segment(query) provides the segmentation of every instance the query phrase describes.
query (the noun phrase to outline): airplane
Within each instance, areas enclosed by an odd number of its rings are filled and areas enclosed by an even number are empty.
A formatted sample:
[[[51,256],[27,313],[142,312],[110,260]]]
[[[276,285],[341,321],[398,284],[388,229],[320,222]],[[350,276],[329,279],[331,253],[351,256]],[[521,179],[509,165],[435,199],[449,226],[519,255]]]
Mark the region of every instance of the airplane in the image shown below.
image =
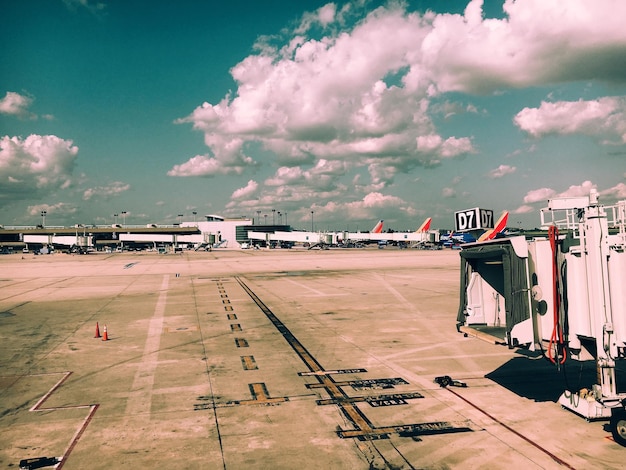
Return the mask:
[[[371,233],[382,233],[383,227],[383,220],[379,220],[379,221],[370,232]]]
[[[415,232],[418,233],[424,233],[429,231],[432,220],[432,217],[428,217],[422,224]]]
[[[354,241],[368,244],[377,241],[380,245],[380,241],[382,241],[384,236],[383,233],[384,220],[380,219],[375,225],[369,232],[361,232],[347,233],[347,237],[342,241],[341,236],[338,240],[340,244],[345,241],[348,242]],[[372,238],[372,234],[376,234]]]
[[[409,242],[417,246],[421,245],[425,246],[433,241],[431,238],[436,238],[436,243],[438,243],[438,232],[431,237],[430,225],[433,219],[428,216],[415,232],[383,232],[355,233],[347,233],[344,240],[355,241],[365,243],[369,243],[376,242],[381,248],[390,243],[397,244],[404,246]],[[382,224],[382,219],[379,223]]]
[[[509,213],[508,211],[504,211],[500,217],[496,222],[493,229],[488,230],[483,233],[478,239],[479,242],[489,240],[496,238],[498,234],[503,233],[506,229]]]
[[[490,240],[504,236],[509,215],[509,211],[504,211],[494,225],[494,228],[485,231],[477,237],[468,232],[455,233],[454,231],[450,231],[448,234],[441,237],[441,241],[443,246],[454,248],[460,244],[479,242]]]
[[[449,231],[448,234],[441,236],[440,241],[443,246],[453,248],[458,246],[461,244],[477,242],[476,238],[469,233],[466,232],[462,233],[456,233],[453,231]]]
[[[414,242],[423,243],[427,242],[430,234],[429,230],[432,218],[428,217],[415,232],[383,232],[384,220],[379,220],[370,232],[301,232],[297,231],[289,232],[280,231],[271,233],[248,231],[248,237],[252,240],[262,240],[269,244],[274,241],[282,241],[308,243],[310,246],[327,245],[335,245],[355,242],[362,243],[386,241],[391,242]]]

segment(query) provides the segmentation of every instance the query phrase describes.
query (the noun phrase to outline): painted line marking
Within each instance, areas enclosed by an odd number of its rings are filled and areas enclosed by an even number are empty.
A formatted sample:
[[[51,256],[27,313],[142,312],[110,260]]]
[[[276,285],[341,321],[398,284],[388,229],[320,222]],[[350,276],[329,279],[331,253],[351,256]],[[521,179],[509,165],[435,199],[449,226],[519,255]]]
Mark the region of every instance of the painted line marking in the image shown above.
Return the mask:
[[[388,406],[408,404],[405,400],[425,398],[420,392],[409,392],[407,393],[390,394],[371,396],[350,397],[335,399],[324,399],[315,401],[319,405],[329,405],[343,403],[350,403],[365,402],[374,407],[383,406]]]
[[[455,433],[472,431],[469,421],[449,422],[442,421],[438,422],[423,423],[395,426],[382,427],[371,429],[367,431],[358,429],[352,430],[341,430],[337,432],[340,438],[358,438],[359,440],[386,439],[390,433],[396,433],[403,437],[417,437],[425,435],[431,435]]]
[[[326,371],[304,372],[299,372],[298,375],[301,376],[310,376],[340,374],[345,374],[366,373],[368,369],[360,368],[355,369],[351,369],[331,370]]]
[[[334,385],[339,386],[349,386],[356,390],[371,389],[386,389],[393,388],[397,385],[408,385],[409,383],[405,380],[401,378],[384,378],[382,379],[375,379],[355,380],[338,382],[334,382]],[[319,388],[323,388],[326,386],[324,382],[317,384],[306,384],[306,387],[310,389]]]
[[[537,443],[522,434],[496,418],[470,401],[460,394],[448,387],[445,387],[448,391],[474,408],[507,430],[520,438],[539,450],[544,453],[557,463],[570,469],[574,470],[574,467],[573,467]]]
[[[221,405],[217,405],[213,403],[200,403],[194,404],[194,411],[210,410],[210,409],[243,405],[249,406],[253,405],[268,406],[274,406],[289,401],[289,397],[271,397],[267,390],[265,383],[253,383],[248,385],[252,399],[246,400],[233,400]],[[197,400],[204,401],[212,401],[212,397],[208,396],[199,396]]]
[[[289,397],[271,397],[268,392],[265,383],[253,383],[248,385],[252,398],[251,400],[241,400],[228,402],[227,404],[240,405],[273,405],[289,401]]]
[[[289,282],[301,288],[309,291],[319,296],[326,296],[326,294],[318,290],[311,288],[310,287],[290,279],[285,279]]]
[[[320,372],[313,375],[319,382],[319,384],[306,384],[307,388],[316,388],[308,385],[316,385],[324,389],[332,399],[337,400],[340,411],[354,426],[353,430],[338,430],[337,435],[342,438],[356,438],[360,440],[387,439],[391,433],[419,439],[419,435],[450,433],[473,431],[466,422],[460,424],[444,422],[422,423],[378,428],[373,425],[362,411],[353,403],[339,401],[349,397],[341,388],[342,384],[348,384],[354,388],[354,383],[359,382],[361,386],[371,388],[382,384],[382,388],[391,388],[395,385],[409,383],[400,378],[390,379],[378,379],[337,383],[333,380],[332,376],[326,375],[323,367],[306,349],[291,332],[261,300],[239,277],[234,277],[237,281],[278,330],[311,372]]]
[[[198,326],[196,325],[197,326],[179,327],[165,327],[163,330],[164,333],[172,333],[187,332],[191,332],[198,331]]]
[[[132,416],[134,420],[141,417],[149,421],[152,401],[152,390],[154,385],[155,373],[158,363],[158,354],[160,346],[161,334],[163,330],[164,316],[169,282],[169,278],[166,274],[163,278],[154,312],[149,324],[148,331],[143,353],[137,368],[128,398],[125,414],[125,420],[128,421]]]
[[[55,469],[61,469],[67,460],[70,454],[92,419],[100,404],[73,405],[69,405],[58,407],[42,408],[42,406],[48,399],[69,377],[72,373],[71,371],[67,371],[55,385],[45,394],[39,400],[29,411],[33,412],[54,411],[89,408],[89,412],[83,421],[80,427],[76,431],[64,453],[59,459],[59,463],[55,465]],[[32,374],[35,375],[54,375],[52,374]]]
[[[258,367],[255,360],[253,356],[241,356],[241,360],[242,364],[244,370],[256,370],[259,368]]]

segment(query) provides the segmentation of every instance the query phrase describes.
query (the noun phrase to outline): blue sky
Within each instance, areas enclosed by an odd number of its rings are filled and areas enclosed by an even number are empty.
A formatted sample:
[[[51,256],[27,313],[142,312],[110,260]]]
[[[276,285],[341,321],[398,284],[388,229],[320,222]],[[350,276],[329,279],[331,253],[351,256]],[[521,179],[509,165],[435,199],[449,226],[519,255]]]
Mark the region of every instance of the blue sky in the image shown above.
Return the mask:
[[[293,227],[308,228],[314,210],[316,229],[369,229],[378,218],[394,229],[415,229],[426,216],[433,216],[433,228],[452,228],[454,211],[475,207],[511,212],[508,225],[538,226],[538,211],[551,197],[583,195],[595,188],[606,205],[626,197],[626,3],[619,0],[415,1],[396,2],[242,1],[3,0],[0,5],[3,22],[0,39],[0,225],[35,225],[45,209],[47,225],[108,224],[124,210],[127,224],[171,223],[210,213],[230,217],[281,214]]]

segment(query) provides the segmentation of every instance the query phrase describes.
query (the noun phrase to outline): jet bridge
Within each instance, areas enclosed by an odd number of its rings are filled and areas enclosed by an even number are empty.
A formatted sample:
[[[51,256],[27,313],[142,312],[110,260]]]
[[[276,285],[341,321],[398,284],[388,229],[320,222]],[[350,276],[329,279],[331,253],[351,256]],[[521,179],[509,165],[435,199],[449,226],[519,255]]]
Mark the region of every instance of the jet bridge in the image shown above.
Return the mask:
[[[463,245],[461,255],[460,303],[457,318],[459,331],[492,338],[509,346],[542,351],[546,358],[560,368],[569,360],[596,361],[598,383],[581,390],[566,390],[558,400],[561,405],[588,419],[610,419],[612,433],[616,442],[626,446],[626,393],[617,390],[616,363],[626,358],[626,199],[612,206],[599,205],[597,192],[592,192],[589,197],[553,199],[541,213],[542,228],[549,230],[546,238],[527,240],[522,236]]]

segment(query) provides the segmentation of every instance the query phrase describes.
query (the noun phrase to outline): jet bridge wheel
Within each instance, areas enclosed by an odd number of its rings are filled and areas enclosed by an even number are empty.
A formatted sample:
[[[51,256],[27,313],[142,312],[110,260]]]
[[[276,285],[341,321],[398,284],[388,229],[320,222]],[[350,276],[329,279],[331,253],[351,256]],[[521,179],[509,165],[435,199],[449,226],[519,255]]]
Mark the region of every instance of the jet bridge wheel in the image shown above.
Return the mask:
[[[620,409],[613,409],[610,420],[610,426],[613,438],[617,443],[623,446],[626,446],[626,409]]]

